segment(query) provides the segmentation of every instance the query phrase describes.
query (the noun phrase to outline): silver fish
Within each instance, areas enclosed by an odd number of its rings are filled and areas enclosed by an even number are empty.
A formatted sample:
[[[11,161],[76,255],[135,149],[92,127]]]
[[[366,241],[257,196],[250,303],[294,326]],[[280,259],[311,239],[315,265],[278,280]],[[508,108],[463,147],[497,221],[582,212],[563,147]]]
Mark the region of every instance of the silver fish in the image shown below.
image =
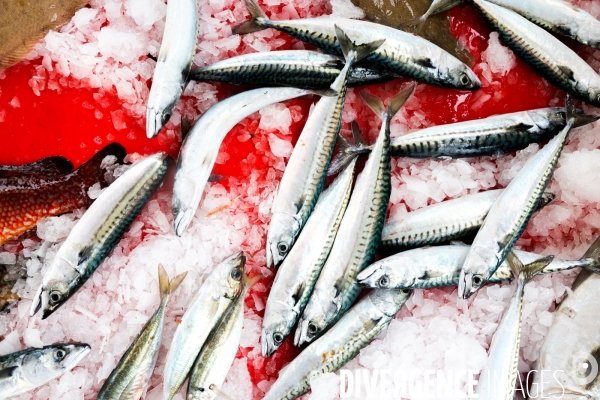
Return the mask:
[[[164,400],[171,400],[179,390],[187,378],[196,358],[207,338],[217,325],[232,302],[239,297],[246,258],[241,251],[232,255],[216,266],[200,288],[183,316],[170,345],[166,360],[166,364],[164,369],[163,396]]]
[[[560,132],[565,127],[565,109],[561,107],[550,107],[493,116],[481,119],[441,125],[421,129],[392,139],[390,149],[392,156],[419,158],[425,158],[450,157],[454,158],[493,155],[520,150],[532,143],[538,143],[548,140]],[[372,147],[362,144],[343,145],[331,164],[329,173],[332,174],[344,166],[347,161],[359,154],[368,154]],[[578,118],[573,128],[585,125],[598,120],[599,116],[581,114],[578,109]]]
[[[65,344],[57,344],[40,348],[33,348],[5,355],[0,357],[0,400],[7,399],[35,389],[60,376],[75,367],[90,351],[90,346],[86,344],[69,343]]]
[[[33,316],[40,308],[42,312],[42,320],[46,318],[71,297],[86,281],[115,246],[146,203],[159,187],[170,163],[170,157],[163,153],[158,153],[137,162],[100,194],[74,227],[52,261],[33,300],[30,315]]]
[[[347,77],[351,67],[357,61],[365,57],[382,45],[383,39],[356,47],[336,25],[336,31],[343,48],[346,64],[330,88],[336,95],[322,97],[314,107],[308,118],[287,164],[272,205],[272,215],[267,234],[267,267],[278,267],[289,252],[313,209],[324,184],[340,127],[347,86]]]
[[[291,331],[303,311],[322,268],[329,254],[350,197],[356,161],[353,161],[320,196],[316,206],[294,246],[279,268],[269,294],[263,319],[261,343],[263,357],[271,356],[280,346]]]
[[[470,249],[468,245],[448,245],[414,249],[402,252],[375,262],[363,270],[357,277],[359,284],[368,287],[390,289],[404,288],[409,289],[424,289],[457,285],[461,268]],[[598,238],[580,260],[571,261],[555,259],[539,273],[544,274],[570,270],[576,268],[582,268],[600,274],[600,263],[598,251],[600,244],[600,238]],[[490,278],[488,282],[494,283],[514,279],[508,264],[505,260]],[[516,256],[526,265],[544,257],[535,253],[513,250]]]
[[[160,49],[157,60],[148,101],[146,119],[146,130],[148,139],[156,136],[162,128],[169,120],[179,99],[191,68],[196,47],[198,32],[198,8],[196,0],[170,0],[167,5],[167,12],[164,32]]]
[[[475,237],[468,255],[462,268],[458,288],[458,293],[460,298],[467,298],[477,291],[485,281],[489,279],[510,252],[514,244],[525,228],[544,190],[550,179],[570,130],[576,117],[570,99],[567,99],[568,108],[567,112],[568,122],[562,132],[554,138],[536,154],[532,156],[493,204],[483,224]]]
[[[178,236],[182,236],[192,220],[199,205],[204,189],[216,160],[220,146],[226,135],[235,125],[248,116],[266,106],[313,93],[311,90],[291,88],[261,88],[243,92],[228,98],[218,103],[205,112],[193,126],[182,144],[177,162],[173,192],[172,208],[175,232]]]
[[[517,279],[517,287],[492,339],[488,354],[488,360],[479,377],[476,392],[477,399],[487,400],[502,400],[513,399],[518,369],[518,364],[522,319],[523,296],[525,284],[551,261],[552,257],[545,258],[524,266],[514,254],[510,253],[507,258],[513,274]]]
[[[268,19],[255,0],[244,0],[252,19],[233,28],[233,33],[239,34],[250,33],[269,28],[277,29],[319,48],[328,53],[341,56],[342,50],[334,29],[336,25],[345,31],[351,39],[360,43],[366,43],[385,38],[385,43],[371,55],[365,58],[364,64],[397,75],[440,86],[469,90],[479,89],[481,84],[474,72],[466,65],[436,45],[424,39],[406,32],[372,22],[336,17],[327,17],[282,21],[273,21]]]
[[[385,248],[398,249],[422,246],[444,242],[474,233],[479,229],[492,206],[504,189],[497,189],[468,195],[434,204],[408,213],[402,218],[395,220],[388,220],[384,226],[382,233],[381,246]],[[556,197],[552,193],[544,192],[535,209],[538,210],[551,202]]]
[[[207,66],[191,71],[189,79],[197,81],[213,81],[252,85],[274,85],[316,89],[327,88],[332,84],[343,68],[344,61],[338,57],[314,51],[304,50],[289,50],[285,51],[276,51],[252,53],[242,55],[223,60]],[[372,69],[354,66],[350,71],[348,77],[348,86],[357,86],[381,82],[393,79],[393,77]]]
[[[373,261],[379,243],[391,192],[389,142],[389,126],[392,118],[414,91],[414,84],[392,98],[385,109],[380,99],[362,92],[363,99],[383,121],[375,146],[357,180],[329,256],[322,269],[312,294],[298,324],[294,340],[296,346],[309,342],[321,334],[341,316],[355,300],[361,288],[356,281],[356,275]]]
[[[355,304],[332,328],[302,351],[293,361],[280,372],[277,380],[266,394],[263,400],[284,400],[296,398],[307,392],[310,388],[310,379],[321,374],[337,371],[360,352],[365,347],[390,323],[411,294],[411,290],[376,290],[369,293]]]
[[[139,400],[145,392],[157,360],[161,343],[166,309],[169,300],[188,273],[177,275],[171,282],[165,270],[159,263],[158,270],[158,276],[161,301],[158,309],[146,324],[104,383],[97,396],[97,400],[118,400],[122,399]]]
[[[242,332],[244,316],[244,299],[249,288],[263,276],[259,275],[249,278],[244,274],[242,291],[238,297],[231,302],[209,337],[204,344],[191,370],[187,391],[187,400],[211,400],[223,392],[220,389],[235,358],[239,345]]]
[[[572,50],[551,34],[513,11],[484,0],[473,0],[473,4],[477,7],[480,13],[493,28],[499,32],[501,40],[516,53],[522,57],[541,75],[572,95],[595,106],[600,106],[600,75]]]

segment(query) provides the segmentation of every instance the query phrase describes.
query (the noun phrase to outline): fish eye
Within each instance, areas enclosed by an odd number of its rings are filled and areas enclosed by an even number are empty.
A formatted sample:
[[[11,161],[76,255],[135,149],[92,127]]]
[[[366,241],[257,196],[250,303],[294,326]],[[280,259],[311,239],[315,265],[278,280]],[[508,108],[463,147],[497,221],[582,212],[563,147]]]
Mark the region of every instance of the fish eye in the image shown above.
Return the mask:
[[[62,349],[56,349],[54,352],[54,358],[58,361],[62,361],[66,355],[66,352]]]
[[[459,76],[460,82],[461,84],[466,85],[470,84],[471,82],[471,81],[467,75],[466,73],[461,73],[460,78]]]
[[[316,324],[311,322],[310,324],[309,322],[308,329],[309,333],[313,334],[313,335],[317,333],[318,329],[318,328]]]
[[[389,283],[389,278],[387,275],[383,275],[379,280],[378,283],[380,287],[386,287],[388,286],[390,282]]]
[[[410,294],[410,290],[408,289],[402,289],[401,292],[402,293],[406,295]]]
[[[273,334],[274,343],[279,344],[284,340],[283,334],[277,332]]]
[[[482,284],[483,280],[481,276],[477,275],[474,275],[472,278],[472,282],[473,286],[478,287]]]
[[[60,292],[56,291],[52,291],[50,294],[49,299],[50,297],[50,301],[52,304],[56,304],[61,301],[62,295]]]
[[[236,268],[232,270],[231,275],[232,279],[237,280],[235,281],[240,281],[242,276],[242,271],[240,268]]]
[[[169,120],[171,117],[171,113],[169,112],[165,112],[163,115],[162,121],[164,125],[165,124],[169,121]]]
[[[288,247],[287,243],[283,242],[279,242],[277,246],[279,252],[282,253],[286,253],[288,251]]]

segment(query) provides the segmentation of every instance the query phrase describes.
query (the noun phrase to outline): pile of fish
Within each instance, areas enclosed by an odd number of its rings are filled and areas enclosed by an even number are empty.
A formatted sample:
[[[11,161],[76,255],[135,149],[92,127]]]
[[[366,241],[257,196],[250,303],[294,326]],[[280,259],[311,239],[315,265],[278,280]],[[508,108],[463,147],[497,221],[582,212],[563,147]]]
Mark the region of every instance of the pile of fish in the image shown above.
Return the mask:
[[[273,27],[324,51],[280,51],[242,55],[191,71],[198,33],[196,0],[168,1],[165,29],[148,101],[146,136],[154,138],[169,120],[188,80],[274,86],[251,89],[219,102],[202,115],[185,135],[176,166],[172,204],[174,232],[181,237],[194,218],[224,137],[241,120],[268,105],[306,95],[320,96],[307,120],[290,157],[273,202],[266,247],[267,267],[278,269],[265,309],[261,341],[263,358],[273,355],[296,326],[293,342],[297,346],[307,345],[267,392],[266,399],[293,399],[309,391],[311,377],[340,369],[391,322],[415,289],[457,285],[460,298],[469,298],[486,283],[515,279],[517,288],[490,345],[488,365],[482,371],[477,391],[480,398],[512,398],[516,380],[524,286],[534,275],[583,268],[574,293],[566,299],[542,349],[544,368],[569,370],[564,361],[570,349],[556,345],[565,334],[586,345],[592,355],[600,342],[598,324],[586,296],[592,296],[600,267],[600,239],[595,241],[580,260],[566,261],[512,249],[534,212],[555,199],[545,190],[571,129],[596,121],[600,117],[582,114],[567,96],[565,107],[549,107],[422,129],[391,140],[390,121],[415,91],[412,83],[385,102],[363,91],[360,96],[382,122],[375,144],[367,145],[356,121],[352,125],[352,142],[339,134],[347,88],[403,77],[429,84],[463,90],[479,90],[481,82],[467,65],[431,42],[407,32],[370,22],[335,17],[278,21],[270,20],[254,0],[245,0],[251,19],[233,28],[233,34],[245,34]],[[164,372],[164,400],[172,399],[188,379],[187,400],[228,396],[220,388],[237,353],[243,322],[245,294],[260,276],[249,278],[244,271],[245,257],[240,251],[217,265],[193,298],[171,342]],[[46,271],[30,310],[32,318],[39,310],[44,320],[71,298],[101,264],[163,181],[171,159],[160,152],[137,161],[99,195],[72,230]],[[583,11],[560,0],[537,0],[527,3],[510,0],[473,0],[474,5],[507,45],[532,65],[539,73],[576,98],[600,107],[600,76],[562,42],[535,24],[596,47],[600,44],[600,23]],[[391,157],[471,157],[512,152],[548,140],[505,188],[470,195],[411,212],[404,219],[385,221],[391,190]],[[89,185],[105,182],[99,177],[90,181],[88,164],[74,171],[62,160],[52,159],[20,168],[18,177],[10,167],[0,168],[0,198],[4,228],[0,241],[12,240],[36,224],[37,219],[24,221],[20,198],[33,184],[69,195],[64,186],[77,188],[86,196]],[[158,357],[167,303],[186,274],[170,279],[162,266],[158,269],[161,303],[103,385],[98,399],[139,399],[145,391]],[[64,344],[0,356],[0,399],[33,389],[73,367],[91,350],[88,345]],[[568,376],[560,381],[570,393],[598,397],[598,388]],[[435,0],[416,26],[432,15],[460,3],[455,0]],[[97,164],[110,154],[122,159],[125,150],[114,144],[88,162]],[[62,200],[53,215],[86,205],[79,200]],[[475,234],[472,244],[432,246]],[[375,262],[380,247],[400,253]],[[355,178],[358,157],[369,156],[359,176]],[[326,175],[338,175],[326,189]],[[363,287],[372,289],[356,302]],[[573,324],[596,335],[583,335]],[[490,378],[500,376],[500,386]],[[546,391],[561,393],[553,386]]]

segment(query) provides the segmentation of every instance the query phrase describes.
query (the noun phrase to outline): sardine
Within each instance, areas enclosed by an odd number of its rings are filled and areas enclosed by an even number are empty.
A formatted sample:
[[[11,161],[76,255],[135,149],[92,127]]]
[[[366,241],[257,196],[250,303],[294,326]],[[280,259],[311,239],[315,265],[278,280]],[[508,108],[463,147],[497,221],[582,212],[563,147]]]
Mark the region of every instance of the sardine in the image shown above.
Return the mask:
[[[60,376],[75,367],[90,351],[90,346],[86,344],[70,343],[72,344],[59,344],[38,348],[33,348],[6,355],[0,357],[0,400],[7,399],[35,389]]]
[[[595,106],[600,106],[600,76],[580,57],[572,50],[551,34],[513,11],[484,0],[473,0],[473,4],[477,7],[480,13],[493,29],[499,32],[501,40],[516,53],[522,57],[541,75],[572,95]]]
[[[158,276],[161,301],[158,309],[146,324],[104,383],[97,396],[97,400],[118,400],[122,399],[137,400],[141,398],[148,384],[156,363],[161,343],[166,309],[169,300],[186,276],[188,272],[178,275],[170,281],[168,276],[162,265],[158,266]]]
[[[396,254],[378,261],[365,268],[357,277],[359,284],[368,287],[390,289],[404,288],[409,289],[425,289],[457,285],[461,268],[470,249],[469,245],[448,245],[414,249]],[[595,273],[600,273],[600,261],[599,257],[600,239],[598,237],[581,259],[572,261],[555,259],[539,273],[544,274],[565,271],[580,267]],[[504,261],[490,278],[488,282],[494,283],[509,280],[514,278],[507,261]],[[543,257],[534,253],[517,250],[512,250],[523,263],[528,264]]]
[[[209,335],[215,328],[229,306],[240,294],[242,278],[246,259],[242,251],[232,255],[216,266],[200,288],[198,292],[183,316],[178,326],[170,346],[164,371],[163,398],[169,400],[173,398],[187,378],[196,358]]]
[[[238,297],[232,301],[209,337],[204,344],[192,368],[187,390],[187,400],[211,400],[223,392],[220,389],[234,360],[237,353],[242,332],[244,316],[244,300],[250,287],[263,276],[259,275],[249,278],[244,274],[242,291]]]
[[[561,107],[551,107],[498,115],[481,119],[441,125],[421,129],[399,137],[392,139],[390,149],[392,156],[419,158],[427,158],[450,157],[454,158],[496,155],[522,149],[533,143],[538,143],[548,140],[560,132],[565,127],[565,109]],[[358,145],[342,147],[332,162],[329,173],[333,174],[344,166],[347,161],[358,154],[369,154],[372,146]],[[573,128],[582,126],[598,120],[600,116],[586,115],[578,111],[578,118]]]
[[[493,204],[505,189],[496,189],[472,194],[438,203],[407,213],[404,217],[397,220],[388,220],[384,226],[382,233],[381,246],[385,248],[399,249],[422,246],[444,242],[469,235],[475,233],[479,229]],[[544,192],[535,209],[538,210],[551,202],[555,197],[554,193]]]
[[[329,254],[350,197],[351,190],[354,179],[355,161],[353,161],[320,196],[314,210],[308,220],[296,243],[277,271],[267,302],[263,320],[261,341],[263,357],[271,356],[280,346],[289,334],[303,311],[322,268]]]
[[[173,192],[172,208],[175,232],[178,236],[182,236],[192,220],[199,205],[204,189],[216,160],[220,146],[226,135],[235,125],[248,116],[266,106],[313,93],[311,90],[291,88],[261,88],[243,92],[228,98],[218,103],[205,112],[193,126],[182,144],[177,162]]]
[[[137,162],[100,194],[74,227],[51,263],[33,300],[31,311],[31,317],[40,309],[42,310],[42,320],[46,318],[68,300],[86,281],[115,246],[148,200],[159,187],[170,163],[169,155],[158,153]]]
[[[492,339],[488,354],[488,360],[479,377],[476,392],[476,398],[483,400],[501,400],[512,399],[515,395],[514,391],[518,372],[518,368],[522,319],[523,296],[525,284],[551,262],[552,257],[547,257],[524,266],[513,253],[509,253],[507,260],[513,275],[517,277],[517,287]]]
[[[314,51],[304,50],[289,50],[285,51],[276,51],[252,53],[242,55],[223,60],[207,66],[191,71],[189,79],[197,81],[214,81],[248,85],[269,85],[288,86],[313,89],[321,89],[329,87],[340,73],[344,65],[344,61],[338,57]],[[353,67],[350,71],[348,77],[348,86],[358,86],[382,82],[393,79],[394,77],[369,68],[361,67]]]
[[[332,328],[302,351],[295,359],[280,372],[277,380],[266,394],[263,400],[284,400],[296,398],[307,392],[310,388],[310,379],[321,374],[337,371],[353,358],[377,336],[392,320],[410,296],[411,290],[375,290],[369,293],[355,304]]]
[[[180,97],[192,66],[198,35],[198,8],[196,0],[170,0],[167,5],[166,19],[162,41],[155,68],[148,100],[146,119],[146,130],[148,139],[156,136],[162,128],[169,120]]]
[[[391,190],[389,145],[390,121],[414,91],[414,84],[392,98],[386,108],[378,98],[361,92],[364,100],[383,121],[375,146],[357,180],[329,256],[323,267],[314,289],[298,324],[294,340],[296,347],[308,342],[320,335],[340,317],[356,299],[361,288],[356,281],[357,274],[372,262],[379,244],[387,210]]]
[[[254,32],[269,28],[277,29],[331,54],[342,56],[342,48],[336,37],[334,26],[339,26],[351,39],[360,43],[372,42],[385,37],[385,43],[364,60],[364,65],[397,75],[440,86],[469,90],[478,90],[481,85],[480,80],[469,67],[436,45],[424,39],[406,32],[372,22],[336,17],[326,17],[281,21],[273,21],[268,19],[255,0],[244,0],[252,19],[233,28],[233,33],[242,34]]]
[[[330,88],[336,95],[322,97],[317,103],[308,118],[287,164],[272,205],[272,215],[267,234],[267,267],[278,267],[289,252],[313,209],[323,187],[340,128],[347,86],[347,76],[353,64],[366,56],[382,45],[383,39],[356,47],[340,28],[334,27],[343,48],[346,64]]]
[[[567,97],[567,114],[568,122],[564,129],[536,154],[530,158],[494,203],[476,236],[461,271],[458,288],[459,297],[466,299],[478,290],[491,276],[505,259],[516,241],[525,228],[551,177],[569,132],[577,117],[570,99]]]

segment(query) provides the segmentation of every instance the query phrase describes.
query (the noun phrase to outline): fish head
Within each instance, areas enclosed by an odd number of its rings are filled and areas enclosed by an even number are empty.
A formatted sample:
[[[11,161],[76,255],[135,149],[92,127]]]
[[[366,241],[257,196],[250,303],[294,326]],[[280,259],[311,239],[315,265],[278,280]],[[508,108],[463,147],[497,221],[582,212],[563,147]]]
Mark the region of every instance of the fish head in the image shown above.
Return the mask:
[[[196,184],[194,180],[178,173],[175,178],[173,190],[172,205],[173,224],[176,234],[180,237],[185,233],[193,218],[199,202],[198,196],[196,188]],[[179,171],[179,161],[177,168]]]
[[[57,377],[70,370],[74,367],[90,352],[91,347],[86,344],[71,343],[73,344],[58,344],[42,348],[30,353],[23,359],[22,366],[23,377],[28,381],[33,383],[42,384]]]
[[[263,322],[261,339],[262,357],[269,357],[279,348],[290,333],[294,325],[297,320],[298,314],[290,305],[277,301],[269,301],[266,306]]]
[[[408,289],[391,289],[389,290],[377,290],[372,292],[368,295],[375,306],[384,314],[390,317],[394,317],[402,306],[408,299],[412,293],[412,290]]]
[[[244,268],[246,260],[244,253],[240,251],[230,256],[222,262],[216,267],[217,271],[217,278],[216,283],[218,287],[214,292],[219,294],[222,297],[228,299],[234,299],[239,295],[241,291],[244,272]]]
[[[413,282],[408,282],[409,278],[408,269],[396,269],[392,274],[389,267],[385,260],[381,260],[372,264],[366,268],[357,275],[357,280],[360,285],[372,288],[380,288],[384,289],[401,287],[405,287]]]
[[[300,228],[300,224],[294,215],[281,212],[275,212],[272,216],[268,229],[267,240],[267,268],[278,267],[290,251]]]
[[[80,274],[69,261],[57,255],[50,266],[44,277],[39,289],[33,299],[30,315],[33,316],[40,309],[42,313],[42,319],[45,319],[61,306],[65,302],[70,298],[71,294],[75,292],[81,284]]]
[[[315,290],[299,321],[295,336],[294,344],[298,347],[305,343],[309,343],[321,335],[326,329],[335,316],[335,305],[331,304],[326,304],[330,302],[320,301],[319,291]]]
[[[183,88],[183,83],[175,82],[171,83],[167,82],[159,84],[159,82],[153,82],[148,100],[148,106],[146,116],[146,130],[148,139],[154,138],[168,122],[173,114],[174,110]]]
[[[464,90],[477,90],[481,88],[481,81],[473,71],[472,69],[448,53],[444,53],[445,58],[438,69],[438,80],[442,82],[447,86]]]
[[[472,246],[466,258],[460,273],[459,279],[458,290],[459,297],[463,299],[467,299],[481,288],[497,268],[500,264],[500,260],[494,251],[480,246]]]

